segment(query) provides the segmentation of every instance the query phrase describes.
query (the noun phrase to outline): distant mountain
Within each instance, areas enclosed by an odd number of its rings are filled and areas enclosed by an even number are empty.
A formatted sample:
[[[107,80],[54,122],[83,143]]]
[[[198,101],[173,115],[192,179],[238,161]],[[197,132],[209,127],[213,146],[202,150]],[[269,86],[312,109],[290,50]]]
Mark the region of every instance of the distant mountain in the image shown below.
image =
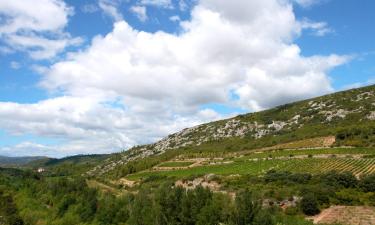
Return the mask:
[[[153,144],[136,147],[120,154],[116,154],[111,158],[103,162],[88,172],[89,175],[99,175],[116,170],[120,170],[131,161],[136,161],[153,156],[160,156],[171,151],[188,152],[232,152],[263,148],[293,142],[322,137],[333,137],[334,146],[359,146],[366,147],[375,146],[375,85],[361,88],[349,90],[311,99],[283,105],[264,111],[240,115],[233,118],[208,123],[185,129],[169,136]],[[135,168],[127,168],[131,171]]]
[[[35,161],[40,160],[48,159],[49,158],[40,156],[32,157],[12,157],[0,156],[0,166],[4,167],[15,166],[23,166],[30,163]]]

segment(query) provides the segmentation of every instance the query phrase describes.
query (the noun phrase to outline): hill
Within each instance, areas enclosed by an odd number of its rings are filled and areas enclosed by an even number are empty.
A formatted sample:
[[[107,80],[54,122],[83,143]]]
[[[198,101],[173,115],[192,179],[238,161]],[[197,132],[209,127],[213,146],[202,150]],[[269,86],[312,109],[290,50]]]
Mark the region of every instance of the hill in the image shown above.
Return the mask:
[[[89,175],[114,174],[119,177],[132,173],[151,168],[163,161],[169,160],[181,155],[196,155],[214,157],[227,156],[231,153],[251,151],[270,148],[300,148],[349,146],[354,147],[372,147],[375,143],[375,85],[362,88],[349,90],[311,99],[283,105],[264,111],[242,115],[232,118],[213,122],[186,129],[171,135],[153,144],[136,147],[113,157],[88,172]]]
[[[30,168],[35,170],[38,168],[44,168],[45,172],[51,175],[57,176],[76,175],[80,175],[86,171],[101,163],[112,155],[106,154],[92,154],[90,155],[78,155],[70,156],[58,159],[54,158],[45,158],[37,160],[31,161],[30,163],[24,164],[24,168]]]
[[[5,167],[14,166],[22,166],[32,162],[35,161],[47,159],[47,157],[12,157],[0,156],[0,166]]]
[[[0,169],[0,201],[8,204],[0,204],[0,217],[8,221],[22,221],[26,224],[123,224],[145,225],[164,224],[209,225],[222,224],[231,225],[254,224],[312,225],[314,220],[328,224],[344,222],[350,225],[372,224],[375,213],[375,111],[375,85],[280,106],[265,111],[247,114],[186,129],[171,135],[156,143],[137,147],[124,152],[107,155],[80,155],[57,159],[44,159],[33,161],[19,169]],[[35,168],[43,167],[45,172],[37,173]],[[338,215],[346,215],[340,220],[333,220]]]

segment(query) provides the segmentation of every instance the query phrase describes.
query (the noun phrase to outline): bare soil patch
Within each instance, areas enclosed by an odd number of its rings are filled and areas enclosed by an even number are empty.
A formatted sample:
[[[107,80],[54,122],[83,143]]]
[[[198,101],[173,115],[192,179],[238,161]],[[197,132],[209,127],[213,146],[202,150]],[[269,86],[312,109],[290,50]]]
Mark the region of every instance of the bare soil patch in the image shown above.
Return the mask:
[[[318,215],[310,218],[316,224],[333,224],[338,223],[348,225],[375,225],[375,207],[361,206],[333,206],[324,210]]]

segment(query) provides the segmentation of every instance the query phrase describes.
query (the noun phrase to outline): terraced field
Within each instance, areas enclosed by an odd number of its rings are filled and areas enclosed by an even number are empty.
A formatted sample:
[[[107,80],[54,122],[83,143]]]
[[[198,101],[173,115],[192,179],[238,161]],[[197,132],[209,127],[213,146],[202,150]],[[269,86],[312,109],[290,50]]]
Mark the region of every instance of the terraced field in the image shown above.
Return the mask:
[[[173,161],[171,162],[166,162],[159,165],[158,167],[187,167],[193,164],[195,162],[191,162],[177,161]]]
[[[371,155],[375,154],[375,149],[373,148],[325,148],[321,149],[309,149],[287,150],[283,150],[267,151],[257,152],[245,155],[246,156],[236,159],[239,160],[243,160],[256,158],[279,157],[299,156],[300,155],[355,155]]]
[[[364,174],[368,174],[375,173],[375,159],[344,159],[340,158],[334,159],[336,158],[324,159],[317,159],[311,158],[313,159],[302,159],[288,160],[288,163],[284,164],[280,169],[281,170],[296,172],[303,172],[316,173],[334,170],[343,172],[346,171],[351,172],[358,176]]]
[[[328,149],[280,150],[273,152],[264,152],[252,154],[237,158],[227,162],[228,158],[218,162],[214,166],[207,161],[196,167],[191,167],[181,168],[183,163],[186,166],[191,165],[191,162],[165,162],[160,165],[174,166],[179,165],[179,169],[172,168],[164,171],[154,171],[150,170],[141,172],[128,176],[128,179],[136,180],[153,175],[159,175],[180,178],[195,175],[213,174],[222,175],[226,175],[237,174],[242,175],[246,174],[255,175],[261,175],[271,169],[283,171],[288,171],[302,173],[310,173],[314,174],[334,170],[342,172],[346,171],[351,172],[357,176],[375,173],[375,158],[365,158],[364,156],[374,154],[375,149],[353,148],[342,148],[338,149],[330,148]]]
[[[280,160],[261,160],[256,162],[236,162],[228,164],[214,165],[208,165],[195,167],[187,169],[180,170],[160,171],[146,171],[134,174],[127,177],[128,179],[135,180],[153,175],[158,175],[171,176],[179,178],[186,177],[193,175],[197,175],[214,174],[220,175],[243,174],[250,174],[255,175],[264,173],[269,170],[274,168],[277,169],[288,161]]]

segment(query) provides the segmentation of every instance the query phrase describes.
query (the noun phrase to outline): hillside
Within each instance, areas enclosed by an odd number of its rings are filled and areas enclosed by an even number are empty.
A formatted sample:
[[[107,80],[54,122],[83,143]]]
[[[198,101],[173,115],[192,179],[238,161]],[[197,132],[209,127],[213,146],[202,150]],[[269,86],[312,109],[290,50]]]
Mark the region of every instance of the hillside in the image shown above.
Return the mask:
[[[171,135],[153,144],[137,147],[111,158],[88,172],[89,175],[99,175],[113,172],[119,174],[118,170],[123,170],[124,165],[131,161],[137,161],[150,156],[168,159],[180,154],[203,152],[219,155],[223,153],[254,150],[278,145],[282,148],[288,148],[288,143],[300,143],[299,147],[309,148],[314,147],[328,147],[323,144],[312,143],[313,138],[326,137],[333,137],[333,146],[342,146],[370,147],[375,144],[375,85],[367,87],[340,92],[316,98],[279,106],[265,111],[247,114],[224,120],[209,123],[186,129]],[[155,163],[150,163],[149,168],[160,161],[155,159]],[[146,165],[141,168],[146,170]]]
[[[375,94],[375,85],[280,106],[272,109],[196,126],[171,135],[156,143],[137,147],[124,152],[106,155],[80,155],[57,159],[43,159],[32,162],[20,168],[0,169],[0,200],[7,203],[0,206],[0,217],[10,221],[22,221],[26,224],[118,224],[152,225],[157,224],[215,225],[219,224],[232,225],[252,224],[257,225],[289,225],[340,224],[354,225],[373,224],[375,216]],[[40,173],[35,170],[42,166],[45,171]],[[243,218],[252,222],[242,223]]]

